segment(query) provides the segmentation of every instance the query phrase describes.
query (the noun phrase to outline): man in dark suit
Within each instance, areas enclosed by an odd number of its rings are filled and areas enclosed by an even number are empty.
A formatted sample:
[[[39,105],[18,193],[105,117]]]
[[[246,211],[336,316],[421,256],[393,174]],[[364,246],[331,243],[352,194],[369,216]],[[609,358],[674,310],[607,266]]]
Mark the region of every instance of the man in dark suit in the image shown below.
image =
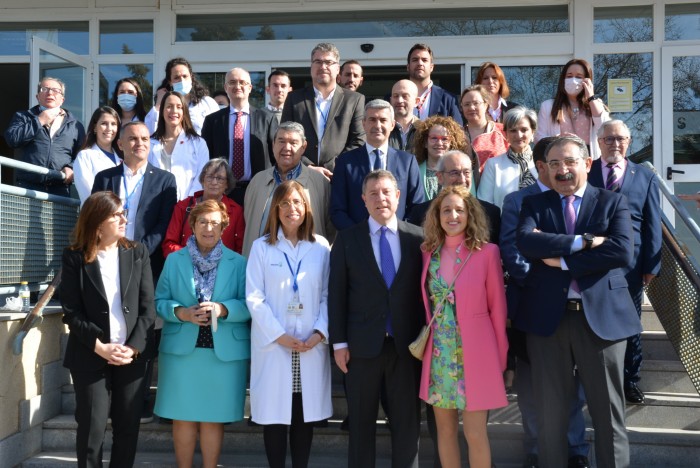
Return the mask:
[[[348,467],[353,468],[370,468],[375,467],[376,421],[381,389],[385,386],[392,432],[392,467],[418,467],[418,444],[420,420],[418,395],[420,364],[408,351],[408,346],[416,337],[425,320],[420,297],[421,252],[422,232],[420,228],[398,220],[396,213],[400,195],[394,176],[386,170],[375,170],[364,179],[362,199],[370,215],[368,219],[338,234],[331,251],[329,291],[329,337],[334,349],[335,362],[346,375],[349,423],[349,450]]]
[[[336,159],[340,154],[361,146],[366,138],[362,125],[363,108],[365,103],[364,95],[338,86],[336,80],[339,70],[339,51],[333,44],[320,43],[311,52],[311,75],[313,87],[292,91],[286,99],[281,121],[294,121],[301,124],[304,128],[308,143],[303,163],[322,173],[330,179],[333,174]]]
[[[536,397],[539,435],[538,443],[541,467],[567,467],[567,431],[570,400],[575,384],[572,369],[577,366],[595,431],[595,450],[597,465],[601,467],[629,466],[629,447],[625,424],[625,405],[623,391],[623,366],[626,338],[641,331],[641,325],[627,287],[625,268],[632,261],[633,247],[632,227],[627,201],[622,195],[593,187],[586,181],[592,163],[585,143],[576,136],[558,137],[547,149],[546,157],[553,190],[528,197],[523,202],[517,234],[517,248],[531,264],[515,319],[516,325],[527,333],[527,347],[532,366],[533,382]]]
[[[204,122],[201,135],[206,141],[211,159],[221,157],[228,161],[237,182],[235,187],[229,192],[229,196],[243,207],[245,191],[249,182],[255,174],[274,165],[272,147],[278,122],[273,113],[250,106],[249,97],[252,87],[250,75],[247,71],[240,68],[233,68],[226,75],[225,89],[230,101],[230,106],[207,116]]]
[[[611,120],[603,123],[598,133],[598,140],[601,151],[601,158],[593,162],[589,178],[590,185],[615,191],[627,197],[634,231],[634,250],[633,261],[626,269],[626,276],[630,292],[638,314],[641,318],[643,289],[660,271],[662,235],[660,199],[658,183],[653,173],[646,168],[626,159],[626,155],[631,138],[629,129],[622,120]],[[625,396],[628,403],[641,404],[645,401],[643,392],[638,387],[642,359],[641,336],[637,334],[628,338],[625,357],[624,374]]]
[[[423,202],[424,192],[416,159],[412,154],[389,147],[388,143],[390,134],[395,124],[392,106],[387,102],[377,99],[366,104],[363,125],[367,138],[367,143],[358,148],[343,154],[336,160],[336,168],[331,183],[330,219],[337,230],[346,229],[368,218],[368,211],[362,203],[363,183],[364,177],[373,170],[384,169],[392,173],[396,180],[400,193],[400,198],[395,215],[402,220],[409,214],[413,206]]]
[[[463,122],[462,114],[456,98],[451,94],[433,83],[431,79],[431,74],[434,68],[433,53],[429,45],[417,43],[409,51],[407,59],[407,68],[409,75],[409,79],[415,83],[418,89],[418,99],[415,111],[417,116],[422,120],[434,115],[439,115],[451,117],[462,126]]]
[[[458,150],[452,150],[445,153],[439,162],[437,168],[437,173],[438,183],[441,188],[449,186],[462,185],[471,191],[472,181],[472,165],[470,157]],[[499,243],[499,237],[501,221],[501,211],[497,206],[485,201],[478,200],[485,212],[490,228],[490,242],[497,244]],[[429,208],[431,201],[426,201],[412,208],[407,221],[418,226],[422,226]]]

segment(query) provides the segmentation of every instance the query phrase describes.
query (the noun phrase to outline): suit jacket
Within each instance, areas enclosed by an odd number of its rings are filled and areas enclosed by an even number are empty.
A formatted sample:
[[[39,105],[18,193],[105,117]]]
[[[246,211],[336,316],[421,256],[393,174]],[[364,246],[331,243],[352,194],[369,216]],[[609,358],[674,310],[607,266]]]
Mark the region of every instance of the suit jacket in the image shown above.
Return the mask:
[[[370,172],[370,161],[367,146],[363,146],[343,154],[337,159],[333,178],[331,180],[331,194],[330,213],[331,221],[338,230],[345,229],[367,219],[369,215],[362,199],[362,184],[366,175]],[[393,174],[397,181],[400,197],[396,213],[397,219],[404,220],[414,206],[424,201],[424,191],[417,162],[412,154],[389,147],[386,162],[387,170]]]
[[[336,86],[330,108],[324,133],[321,140],[321,148],[320,159],[318,149],[319,145],[316,107],[314,89],[308,88],[293,91],[288,95],[283,109],[281,122],[292,121],[299,123],[304,127],[306,139],[308,143],[303,161],[307,165],[323,166],[334,172],[336,158],[341,154],[363,145],[365,141],[365,132],[362,125],[365,101],[364,95]]]
[[[487,220],[489,223],[489,242],[498,245],[501,227],[501,210],[497,206],[482,200],[478,200],[485,213]],[[419,226],[423,226],[424,221],[433,200],[429,200],[413,207],[407,219],[409,223]]]
[[[274,137],[279,123],[273,113],[250,106],[250,151],[251,177],[257,173],[275,164],[272,146],[274,141]],[[231,153],[231,142],[229,138],[230,107],[227,107],[207,116],[204,121],[201,135],[206,142],[209,152],[209,159],[221,157],[228,161]]]
[[[430,98],[429,109],[429,116],[439,115],[453,118],[458,124],[463,125],[463,118],[457,98],[442,88],[433,84]]]
[[[177,190],[175,178],[171,173],[157,168],[148,163],[144,176],[144,180],[136,216],[136,223],[133,240],[143,243],[150,253],[153,273],[155,279],[159,275],[163,265],[163,257],[161,249],[161,244],[165,236],[177,199]],[[92,193],[99,191],[111,191],[119,196],[122,185],[123,164],[98,173],[95,177]]]
[[[398,220],[398,230],[401,252],[401,261],[390,290],[386,285],[372,250],[368,221],[364,221],[348,229],[339,232],[331,250],[328,306],[329,314],[329,339],[331,343],[347,343],[352,358],[374,358],[380,354],[384,342],[387,312],[391,314],[394,342],[399,356],[409,356],[408,346],[416,337],[425,320],[421,297],[420,279],[422,266],[420,245],[423,239],[421,228]]]
[[[626,198],[616,193],[599,189],[588,184],[583,195],[575,227],[575,235],[590,233],[608,238],[598,247],[571,253],[574,235],[567,235],[560,195],[553,190],[525,198],[522,206],[517,235],[517,248],[531,263],[531,269],[525,280],[523,292],[516,318],[516,324],[520,330],[547,337],[555,331],[566,309],[567,294],[572,279],[576,279],[580,288],[585,316],[590,327],[596,335],[605,340],[619,340],[641,332],[641,324],[628,290],[628,284],[625,278],[625,269],[632,259],[633,249],[633,236],[629,210]],[[540,259],[563,257],[569,270],[547,266]],[[537,228],[542,232],[532,232]]]
[[[214,344],[214,354],[222,361],[250,359],[250,315],[245,301],[246,261],[242,256],[222,246],[223,254],[219,262],[211,301],[222,303],[228,310],[227,318],[218,318],[217,331],[212,333]],[[157,313],[164,321],[160,346],[160,351],[171,354],[180,355],[190,354],[194,351],[200,327],[190,322],[182,322],[175,316],[174,309],[179,306],[188,307],[198,303],[193,276],[193,266],[188,248],[184,248],[169,255],[156,289],[155,297]]]
[[[627,268],[627,278],[633,297],[641,294],[643,286],[642,274],[651,274],[658,275],[661,263],[661,252],[662,240],[660,199],[658,183],[653,173],[646,168],[633,162],[628,159],[621,188],[618,192],[627,197],[634,233],[634,250],[633,261]],[[600,159],[593,162],[588,178],[589,183],[595,187],[604,188],[605,184],[602,174],[602,164]]]
[[[104,343],[110,342],[109,307],[98,260],[85,264],[83,252],[66,248],[63,253],[62,262],[62,280],[60,286],[60,296],[64,315],[62,321],[69,326],[69,334],[63,365],[70,369],[85,371],[99,370],[107,365],[107,361],[95,353],[94,349],[97,338]],[[143,353],[152,341],[152,326],[155,320],[155,312],[153,300],[153,285],[148,252],[144,245],[137,244],[129,248],[119,247],[118,260],[122,309],[127,328],[125,344],[134,348]]]

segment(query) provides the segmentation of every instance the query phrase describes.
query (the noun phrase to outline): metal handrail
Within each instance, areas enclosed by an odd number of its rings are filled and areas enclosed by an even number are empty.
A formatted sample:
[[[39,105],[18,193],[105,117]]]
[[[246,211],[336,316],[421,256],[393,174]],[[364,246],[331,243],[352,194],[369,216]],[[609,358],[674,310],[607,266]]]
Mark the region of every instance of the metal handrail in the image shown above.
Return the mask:
[[[0,193],[6,193],[21,196],[27,196],[42,200],[56,202],[69,205],[80,206],[80,201],[75,199],[47,193],[31,189],[27,189],[11,185],[0,184]],[[27,163],[3,156],[0,156],[0,169],[3,167],[9,167],[37,174],[45,175],[51,171],[47,168]]]

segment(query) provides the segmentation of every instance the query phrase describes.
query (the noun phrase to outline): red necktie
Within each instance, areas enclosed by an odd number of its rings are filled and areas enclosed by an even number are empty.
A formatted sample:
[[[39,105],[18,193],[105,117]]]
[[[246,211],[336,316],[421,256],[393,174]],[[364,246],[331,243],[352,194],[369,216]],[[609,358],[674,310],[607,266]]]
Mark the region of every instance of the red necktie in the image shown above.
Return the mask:
[[[232,152],[233,156],[232,163],[232,168],[233,174],[236,180],[240,180],[244,174],[244,135],[242,119],[243,112],[236,112],[236,120],[234,125],[233,138],[233,147]]]

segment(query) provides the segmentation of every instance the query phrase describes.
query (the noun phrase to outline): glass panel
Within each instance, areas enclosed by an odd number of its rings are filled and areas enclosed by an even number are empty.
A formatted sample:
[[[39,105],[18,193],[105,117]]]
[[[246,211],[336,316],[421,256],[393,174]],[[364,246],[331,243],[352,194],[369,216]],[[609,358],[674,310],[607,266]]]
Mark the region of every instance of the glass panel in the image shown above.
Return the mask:
[[[630,129],[632,137],[628,157],[636,162],[650,161],[653,165],[653,155],[652,151],[653,135],[653,53],[640,53],[636,54],[600,54],[594,56],[594,89],[597,94],[602,96],[603,101],[607,104],[608,96],[608,79],[632,78],[632,88],[633,108],[632,112],[618,113],[611,113],[611,118],[623,120]]]
[[[249,102],[251,106],[258,108],[263,108],[266,102],[265,87],[266,82],[265,72],[257,72],[253,71],[249,73],[251,77],[252,87],[253,88],[249,97]],[[224,90],[225,76],[227,72],[212,72],[208,73],[197,73],[197,76],[201,82],[207,86],[210,95],[219,90]]]
[[[100,21],[100,48],[99,53],[104,54],[144,54],[153,53],[153,21],[149,20],[141,21]]]
[[[20,23],[0,23],[0,55],[29,55],[31,51],[31,37],[35,36],[66,49],[76,54],[85,55],[89,54],[89,22],[82,22]]]
[[[153,103],[153,92],[152,85],[153,79],[152,64],[116,64],[112,65],[100,65],[99,70],[99,105],[109,105],[111,101],[115,86],[120,79],[128,77],[134,78],[140,84],[144,97],[144,103],[147,112],[152,107]]]
[[[700,261],[700,245],[690,231],[683,220],[676,216],[675,221],[675,226],[678,239],[683,242],[691,254],[695,257],[696,261]],[[673,182],[674,192],[676,195],[681,194],[697,194],[700,190],[700,182],[684,182],[686,183]],[[700,207],[693,201],[681,201],[691,218],[700,224]]]
[[[65,100],[62,107],[66,109],[73,114],[85,125],[89,119],[85,105],[86,74],[84,68],[46,51],[40,50],[39,76],[57,78],[61,80],[65,85]]]
[[[673,57],[673,110],[674,164],[700,164],[700,55]]]
[[[614,7],[594,8],[594,43],[602,43],[641,42],[653,41],[653,26],[652,22],[653,10],[653,5],[647,5],[643,6],[623,7]]]
[[[545,65],[541,66],[501,66],[505,76],[510,92],[508,100],[530,108],[538,112],[541,104],[545,100],[553,98],[556,92],[557,84],[562,67],[557,65]],[[480,67],[472,67],[471,72],[471,80],[474,81]]]
[[[665,6],[665,40],[693,40],[700,39],[700,3],[692,3],[688,4],[674,4]]]
[[[294,39],[310,39],[319,40],[345,38],[388,37],[405,37],[555,33],[569,33],[568,5],[529,7],[410,10],[298,13],[274,16],[267,14],[177,15],[176,42]]]

